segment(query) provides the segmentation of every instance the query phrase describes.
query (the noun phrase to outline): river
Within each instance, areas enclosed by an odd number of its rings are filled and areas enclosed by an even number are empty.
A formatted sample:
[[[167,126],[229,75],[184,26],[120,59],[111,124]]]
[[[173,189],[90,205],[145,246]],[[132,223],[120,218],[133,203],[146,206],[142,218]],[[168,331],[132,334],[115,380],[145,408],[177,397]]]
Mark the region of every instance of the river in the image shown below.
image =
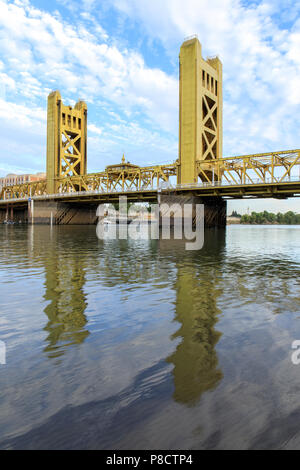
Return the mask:
[[[201,251],[187,251],[181,240],[98,240],[94,226],[29,227],[21,226],[0,226],[0,339],[6,347],[6,364],[0,364],[0,449],[207,449],[300,448],[300,366],[292,363],[292,342],[300,339],[300,226],[228,226],[226,230],[210,230],[205,233],[205,245]]]

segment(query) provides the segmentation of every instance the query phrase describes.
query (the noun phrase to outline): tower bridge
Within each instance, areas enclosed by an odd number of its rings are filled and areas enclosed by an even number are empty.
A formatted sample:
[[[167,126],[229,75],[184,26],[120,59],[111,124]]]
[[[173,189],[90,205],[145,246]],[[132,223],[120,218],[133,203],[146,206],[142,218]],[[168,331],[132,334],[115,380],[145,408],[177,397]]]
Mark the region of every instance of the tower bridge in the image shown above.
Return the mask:
[[[96,222],[96,206],[100,203],[117,201],[120,195],[126,195],[130,201],[156,202],[175,194],[184,203],[189,198],[204,204],[206,225],[226,225],[226,200],[232,198],[279,198],[296,197],[300,195],[300,149],[230,157],[223,157],[222,144],[223,129],[222,124],[222,64],[218,57],[204,60],[202,56],[201,45],[197,38],[193,36],[181,45],[179,60],[179,154],[177,159],[167,165],[139,166],[126,162],[125,158],[119,163],[107,166],[103,171],[96,173],[87,173],[87,104],[81,100],[73,107],[63,104],[59,91],[52,92],[48,98],[47,125],[47,180],[3,187],[0,194],[0,220],[13,219],[26,220],[30,223],[85,224]]]

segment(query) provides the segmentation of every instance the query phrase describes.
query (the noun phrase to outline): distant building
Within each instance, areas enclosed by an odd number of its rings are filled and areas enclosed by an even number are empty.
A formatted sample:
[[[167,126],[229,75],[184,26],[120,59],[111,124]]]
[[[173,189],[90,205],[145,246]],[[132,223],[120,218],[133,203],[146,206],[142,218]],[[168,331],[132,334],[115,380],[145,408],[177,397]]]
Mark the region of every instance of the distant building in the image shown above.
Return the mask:
[[[43,180],[47,179],[46,178],[46,173],[38,173],[34,174],[22,174],[24,175],[9,174],[5,177],[0,178],[0,188],[8,186],[10,186],[28,183]]]

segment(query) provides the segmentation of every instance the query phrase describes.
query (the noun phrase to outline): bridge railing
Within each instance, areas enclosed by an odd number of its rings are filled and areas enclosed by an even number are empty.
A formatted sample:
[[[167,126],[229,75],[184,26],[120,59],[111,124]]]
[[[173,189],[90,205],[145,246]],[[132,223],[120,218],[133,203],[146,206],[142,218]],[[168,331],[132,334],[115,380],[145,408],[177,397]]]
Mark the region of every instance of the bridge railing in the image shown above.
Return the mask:
[[[153,193],[154,191],[159,193],[165,191],[188,190],[207,188],[215,188],[235,186],[243,187],[256,185],[274,185],[275,181],[271,178],[266,178],[263,183],[258,177],[256,180],[247,181],[243,184],[226,181],[202,182],[187,184],[173,184],[169,183],[159,187],[149,187],[141,191],[141,190],[133,188],[121,191],[116,188],[108,191],[99,189],[95,190],[79,191],[60,192],[53,194],[47,194],[31,196],[27,196],[22,198],[15,197],[3,199],[1,202],[22,202],[30,200],[30,199],[39,200],[74,198],[82,196],[104,195],[117,194],[129,194],[133,192]],[[300,177],[290,177],[282,183],[287,184],[287,183],[300,182]]]
[[[197,168],[201,181],[189,184],[172,184],[171,179],[176,177],[177,173],[178,163],[148,167],[139,167],[131,169],[124,169],[58,179],[56,183],[59,190],[56,194],[47,195],[47,185],[45,180],[21,185],[10,186],[2,188],[0,202],[9,201],[24,201],[30,198],[39,199],[46,199],[99,194],[105,194],[156,191],[204,188],[210,187],[239,186],[278,184],[285,184],[300,181],[300,149],[270,153],[223,158],[218,160],[203,160],[197,162]]]
[[[222,185],[227,183],[240,185],[247,184],[258,184],[255,182],[266,184],[271,181],[273,183],[281,183],[289,180],[290,177],[300,177],[299,169],[300,161],[300,150],[288,150],[286,151],[241,156],[235,157],[228,157],[216,160],[199,160],[197,163],[197,171],[202,181],[211,184],[222,181]]]
[[[266,178],[263,180],[260,178],[255,178],[247,179],[242,183],[239,181],[228,181],[224,180],[220,181],[204,182],[200,182],[188,184],[179,184],[172,186],[167,186],[176,189],[182,189],[199,187],[203,188],[204,187],[213,187],[236,186],[246,186],[261,185],[281,183],[300,182],[300,175],[298,176],[287,176],[284,180],[280,181],[274,178]]]

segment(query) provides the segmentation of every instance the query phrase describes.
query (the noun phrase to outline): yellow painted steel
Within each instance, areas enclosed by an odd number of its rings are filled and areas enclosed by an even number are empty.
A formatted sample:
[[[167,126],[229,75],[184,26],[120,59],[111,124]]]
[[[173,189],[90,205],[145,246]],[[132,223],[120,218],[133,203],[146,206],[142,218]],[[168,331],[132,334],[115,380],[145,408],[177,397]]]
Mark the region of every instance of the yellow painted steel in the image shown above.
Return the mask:
[[[160,183],[168,183],[171,176],[176,176],[177,172],[177,164],[140,167],[131,164],[123,163],[121,164],[108,166],[104,172],[97,173],[78,176],[67,176],[55,179],[56,193],[49,193],[46,181],[4,187],[1,192],[0,199],[15,199],[52,194],[64,194],[82,191],[118,192],[133,191],[141,191],[156,188],[158,188]]]
[[[300,175],[293,176],[292,172],[300,165],[300,150],[289,150],[268,153],[231,157],[211,161],[203,160],[197,162],[197,171],[204,176],[202,182],[173,185],[173,191],[194,190],[199,194],[216,196],[223,195],[235,195],[242,197],[247,194],[256,194],[262,197],[270,197],[270,185],[276,186],[280,185],[281,193],[287,193],[299,192],[300,182]],[[110,193],[135,192],[141,194],[145,191],[163,188],[165,183],[167,188],[171,177],[176,177],[178,173],[178,164],[163,165],[142,167],[123,162],[119,164],[109,166],[103,172],[77,176],[68,176],[56,179],[55,183],[57,190],[56,194],[66,195],[78,192],[88,192]],[[22,199],[35,196],[50,195],[45,181],[4,187],[0,196],[0,200]]]
[[[293,168],[300,165],[300,150],[288,150],[283,151],[223,158],[208,162],[204,160],[197,162],[197,170],[202,177],[203,181],[209,184],[213,184],[219,181],[223,184],[234,184],[238,185],[253,184],[279,183],[288,182],[292,174]],[[300,181],[300,173],[298,178]]]
[[[42,179],[41,181],[27,183],[25,184],[15,185],[3,187],[0,194],[0,200],[17,199],[23,199],[35,196],[42,196],[48,194],[47,181]]]
[[[81,101],[77,102],[74,108],[63,104],[59,91],[53,91],[48,97],[47,128],[47,190],[49,194],[57,192],[56,182],[58,178],[85,175],[87,170],[87,106],[85,102]]]
[[[106,168],[105,172],[90,174],[80,177],[61,178],[56,181],[60,192],[87,191],[100,191],[105,192],[116,191],[120,192],[131,191],[140,191],[148,189],[157,188],[161,182],[168,182],[171,175],[176,177],[176,164],[147,167],[140,167],[132,165],[130,167],[122,165],[114,165]]]
[[[201,45],[198,38],[194,37],[185,41],[181,46],[179,60],[180,72],[179,95],[179,160],[178,183],[196,183],[198,179],[198,169],[197,162],[203,160],[213,160],[222,158],[222,63],[217,57],[205,60],[202,58]],[[200,172],[200,179],[204,176]]]
[[[172,180],[173,190],[181,192],[191,190],[202,196],[222,196],[241,197],[245,195],[267,197],[278,194],[300,194],[300,173],[295,177],[295,168],[300,165],[300,150],[292,150],[222,158],[222,64],[218,58],[203,60],[200,42],[194,37],[182,43],[180,51],[180,95],[179,138],[179,160],[168,165],[158,165],[143,167],[126,162],[124,154],[121,163],[107,166],[105,170],[99,173],[87,174],[87,155],[86,151],[87,135],[87,105],[81,100],[73,107],[63,105],[59,91],[52,92],[48,98],[47,145],[47,180],[17,185],[3,187],[0,194],[0,202],[22,200],[31,197],[44,197],[66,195],[75,196],[79,191],[78,201],[84,192],[88,198],[90,193],[96,192],[100,194],[134,192],[142,197],[144,192],[163,189]],[[175,178],[178,184],[173,186]]]

